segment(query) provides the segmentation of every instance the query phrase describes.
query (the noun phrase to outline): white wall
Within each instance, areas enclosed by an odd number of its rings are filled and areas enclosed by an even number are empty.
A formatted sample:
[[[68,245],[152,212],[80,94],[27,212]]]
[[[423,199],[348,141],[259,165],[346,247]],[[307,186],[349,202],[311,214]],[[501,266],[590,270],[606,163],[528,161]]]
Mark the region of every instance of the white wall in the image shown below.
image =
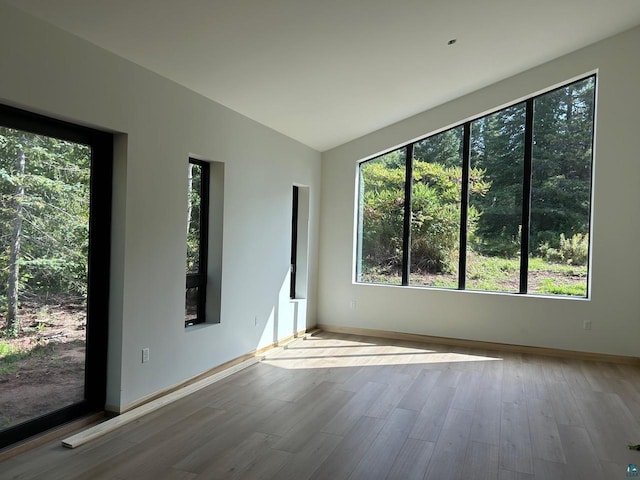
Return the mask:
[[[117,410],[231,359],[261,347],[315,323],[316,307],[317,236],[319,211],[320,154],[207,99],[79,39],[0,4],[0,44],[4,45],[0,61],[0,102],[79,123],[120,133],[116,143],[108,382],[108,406]],[[225,163],[225,186],[221,324],[183,328],[185,272],[187,192],[187,162],[189,155]],[[310,186],[309,296],[296,320],[287,295],[290,255],[291,195],[293,183]],[[141,364],[141,348],[150,347],[150,363]]]
[[[640,27],[601,42],[336,148],[323,154],[318,322],[323,324],[404,332],[458,338],[635,356],[640,356],[640,254],[637,248],[640,231],[639,209],[640,205],[640,159],[638,153],[640,98],[638,91],[640,84]],[[366,157],[553,86],[597,69],[599,73],[598,83],[592,249],[592,296],[590,300],[567,299],[364,285],[352,283],[354,224],[354,190],[357,161]],[[585,332],[582,327],[584,319],[592,321],[593,329]],[[356,300],[356,309],[350,309],[351,300]]]

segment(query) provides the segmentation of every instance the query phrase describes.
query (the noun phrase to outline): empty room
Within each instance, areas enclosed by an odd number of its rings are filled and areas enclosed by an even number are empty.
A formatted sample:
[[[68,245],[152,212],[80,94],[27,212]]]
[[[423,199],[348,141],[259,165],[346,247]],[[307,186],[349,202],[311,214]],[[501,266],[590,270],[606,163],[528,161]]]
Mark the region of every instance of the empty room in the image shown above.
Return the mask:
[[[636,143],[640,125],[640,4],[636,0],[511,2],[351,0],[342,2],[177,0],[0,0],[0,324],[0,479],[511,479],[626,478],[637,476],[640,459],[640,260],[635,246],[640,233],[640,160]]]

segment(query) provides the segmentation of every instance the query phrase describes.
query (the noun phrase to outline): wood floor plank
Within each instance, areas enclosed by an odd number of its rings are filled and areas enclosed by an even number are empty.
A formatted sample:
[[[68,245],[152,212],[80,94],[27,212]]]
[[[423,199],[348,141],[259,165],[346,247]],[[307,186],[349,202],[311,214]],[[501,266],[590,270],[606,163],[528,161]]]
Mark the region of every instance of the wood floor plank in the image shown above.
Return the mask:
[[[581,415],[584,420],[585,426],[593,443],[594,448],[599,460],[614,463],[633,463],[631,452],[625,446],[633,442],[632,438],[637,438],[640,429],[640,425],[626,407],[617,394],[612,393],[593,392],[589,395],[584,395],[576,400]]]
[[[455,388],[449,387],[434,387],[427,399],[415,422],[415,424],[408,437],[420,440],[433,442],[437,442],[455,394]]]
[[[566,480],[574,476],[574,472],[570,471],[568,465],[561,463],[552,462],[536,458],[534,462],[535,479],[556,480]],[[586,477],[591,479],[592,477]]]
[[[434,386],[441,388],[443,387],[456,388],[459,384],[462,373],[460,369],[460,365],[455,362],[450,363],[446,362],[441,363],[437,364],[432,368],[437,368],[441,373],[438,378]]]
[[[293,429],[300,422],[313,415],[314,406],[316,401],[326,401],[336,390],[336,385],[329,382],[323,382],[310,389],[309,389],[305,395],[295,402],[285,402],[286,408],[283,408],[266,419],[261,423],[260,430],[264,433],[268,433],[283,436]],[[347,395],[353,392],[345,392]]]
[[[474,411],[476,406],[476,402],[482,386],[483,380],[482,371],[475,370],[477,371],[463,372],[461,374],[454,396],[452,403],[452,408]]]
[[[520,404],[523,403],[526,397],[523,376],[523,370],[521,356],[516,354],[509,354],[504,357],[505,362],[504,366],[502,384],[502,401],[504,402]]]
[[[633,395],[623,390],[619,395],[621,400],[632,415],[633,415],[637,422],[640,422],[640,399],[637,395]]]
[[[584,363],[578,360],[567,359],[561,362],[561,367],[567,382],[571,388],[573,393],[576,397],[582,394],[590,394],[593,390],[591,385],[584,375],[583,367]],[[588,362],[587,365],[590,365],[595,362]]]
[[[525,394],[526,398],[531,398],[548,399],[547,382],[542,366],[538,361],[537,357],[530,355],[523,355],[522,368],[522,375]]]
[[[583,421],[577,406],[575,397],[569,384],[565,382],[559,383],[553,382],[549,384],[549,398],[551,402],[556,422],[560,425],[564,425],[583,426]]]
[[[203,396],[202,401],[203,404],[211,407],[223,409],[228,409],[233,406],[242,405],[259,406],[264,399],[255,396],[255,391],[258,386],[237,385],[232,383],[229,383],[220,388],[218,391],[211,394]]]
[[[636,420],[640,421],[640,379],[636,380],[635,378],[627,378],[622,374],[613,380],[614,384],[613,392],[617,393],[620,398]],[[637,381],[637,384],[632,382]]]
[[[283,435],[273,448],[293,453],[300,451],[309,442],[313,435],[329,422],[338,413],[354,394],[340,389],[333,388],[327,392],[327,395],[317,399],[313,403],[313,408],[311,413],[298,418],[300,419],[287,431]],[[301,408],[294,411],[306,411],[306,405]],[[280,418],[280,414],[273,417]]]
[[[253,478],[267,479],[280,470],[291,455],[280,450],[272,450],[271,447],[278,441],[279,437],[258,432],[252,432],[243,441],[219,455],[212,455],[202,467],[197,478],[216,480],[248,479]]]
[[[70,477],[73,472],[83,472],[91,468],[95,462],[99,462],[116,456],[120,453],[136,446],[124,441],[114,445],[113,451],[102,451],[99,446],[91,445],[86,446],[75,452],[68,450],[61,446],[59,440],[34,449],[21,456],[12,458],[0,464],[0,479],[40,479],[47,478],[65,480]],[[84,456],[88,451],[90,455]]]
[[[223,380],[238,386],[258,386],[264,388],[269,387],[287,376],[287,371],[262,362],[241,371],[236,375],[231,376]],[[295,348],[292,345],[289,349]]]
[[[396,408],[392,413],[358,465],[349,478],[352,480],[373,480],[386,478],[400,450],[406,439],[418,412],[400,408]]]
[[[310,375],[307,371],[291,370],[290,375],[285,378],[268,389],[262,390],[264,396],[268,398],[289,402],[294,402],[305,396],[312,389],[325,382],[325,380],[316,375]]]
[[[462,471],[466,455],[471,425],[472,416],[472,412],[450,408],[446,416],[442,431],[436,443],[434,453],[430,462],[425,480],[439,480],[449,478],[461,478]]]
[[[603,393],[615,391],[615,388],[611,384],[607,374],[607,369],[602,364],[594,364],[591,362],[582,361],[580,364],[583,375],[589,383],[592,391]]]
[[[194,474],[174,469],[171,469],[162,476],[163,480],[194,480],[198,477]],[[138,477],[142,480],[146,480],[144,477]],[[159,477],[155,477],[156,479]]]
[[[476,400],[475,405],[470,436],[471,441],[494,445],[498,446],[500,441],[500,427],[502,391],[500,382],[493,381],[485,375],[482,379],[482,383],[478,387],[478,396]]]
[[[426,370],[422,369],[398,404],[399,409],[400,408],[411,410],[420,411],[425,403],[426,399],[433,388],[441,373],[440,371]]]
[[[539,357],[538,360],[542,367],[544,376],[548,384],[557,383],[566,383],[566,378],[563,371],[562,366],[563,360],[555,358],[549,357]]]
[[[177,469],[199,474],[212,456],[219,455],[237,445],[253,432],[259,431],[261,425],[276,414],[292,404],[277,400],[267,400],[264,405],[256,409],[250,407],[246,410],[226,418],[217,425],[211,426],[206,430],[205,438],[198,442],[186,444],[191,447],[189,453],[180,456],[172,466]]]
[[[408,374],[395,374],[393,375],[387,375],[385,379],[387,387],[366,412],[366,415],[386,419],[397,406],[401,400],[410,388],[413,382],[413,377]]]
[[[594,447],[590,437],[586,429],[582,427],[578,426],[559,425],[558,430],[565,455],[568,468],[570,468],[573,475],[577,478],[607,478],[604,474],[601,463],[599,461]]]
[[[635,392],[640,393],[640,370],[637,366],[627,365],[615,365],[615,374],[616,378],[623,379],[628,382],[632,385]]]
[[[566,463],[565,455],[564,454],[556,420],[553,414],[553,410],[551,401],[533,397],[527,398],[527,409],[533,457],[551,462]]]
[[[105,478],[105,480],[156,480],[160,479],[165,480],[195,480],[198,475],[188,472],[186,472],[171,468],[170,468],[158,473],[158,469],[151,469],[135,475],[120,476],[111,478]]]
[[[526,404],[522,403],[504,402],[503,400],[502,405],[500,440],[500,467],[505,470],[510,470],[516,472],[532,474],[533,470],[531,444],[531,439]]]
[[[337,435],[343,435],[347,433],[377,400],[382,393],[386,390],[387,385],[379,383],[368,382],[352,397],[346,403],[328,423],[321,428],[322,432],[331,433]]]
[[[378,366],[370,367],[359,366],[357,367],[351,367],[347,368],[354,371],[350,378],[342,382],[340,388],[354,392],[358,392],[368,383],[382,383],[387,384],[387,382],[382,380],[388,376],[385,374],[385,370],[392,375],[399,373],[397,370],[391,367]]]
[[[461,477],[463,479],[474,479],[497,480],[499,467],[499,446],[477,442],[470,442],[465,459]]]
[[[520,472],[516,472],[500,469],[498,476],[498,480],[535,480],[533,474],[525,474]]]
[[[291,455],[285,464],[274,476],[275,479],[282,480],[308,480],[319,467],[336,448],[343,439],[343,436],[321,432],[317,432],[310,440],[300,451],[295,454]]]
[[[435,448],[435,443],[409,438],[407,438],[396,458],[386,478],[388,480],[421,480],[425,477],[427,469]]]
[[[131,450],[125,450],[103,462],[96,462],[90,469],[83,472],[81,478],[101,479],[108,478],[112,475],[127,476],[161,475],[171,470],[174,463],[192,450],[191,445],[205,441],[210,435],[204,425],[215,425],[222,416],[224,411],[208,408],[203,408],[186,417],[177,425],[171,424],[163,428],[156,425],[156,430],[154,434],[148,436],[144,442],[135,445],[135,456]],[[119,441],[118,436],[111,436],[111,441]]]
[[[354,427],[343,439],[310,478],[314,480],[342,480],[348,478],[359,463],[371,444],[375,439],[380,431],[383,427],[385,420],[380,418],[363,416]]]

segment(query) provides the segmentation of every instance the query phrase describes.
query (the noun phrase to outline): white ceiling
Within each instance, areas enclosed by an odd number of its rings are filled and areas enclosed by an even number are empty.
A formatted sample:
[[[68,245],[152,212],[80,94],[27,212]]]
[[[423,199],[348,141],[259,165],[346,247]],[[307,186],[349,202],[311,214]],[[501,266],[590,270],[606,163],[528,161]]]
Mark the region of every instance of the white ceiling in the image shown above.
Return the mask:
[[[640,24],[640,0],[1,0],[52,23],[193,90],[313,148],[323,151],[569,52]],[[455,38],[458,42],[449,47],[448,41]]]

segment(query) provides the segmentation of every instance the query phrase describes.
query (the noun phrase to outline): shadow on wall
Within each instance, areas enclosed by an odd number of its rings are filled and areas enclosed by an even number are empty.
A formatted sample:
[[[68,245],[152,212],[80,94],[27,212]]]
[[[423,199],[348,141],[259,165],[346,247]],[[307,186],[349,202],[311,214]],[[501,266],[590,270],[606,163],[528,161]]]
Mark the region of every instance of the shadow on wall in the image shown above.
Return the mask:
[[[273,305],[264,316],[257,315],[254,319],[254,325],[257,329],[261,328],[261,332],[257,339],[256,350],[278,342],[279,341],[292,336],[301,331],[307,328],[307,298],[290,298],[290,292],[291,274],[289,270],[283,276],[283,280],[278,290],[277,297]]]

